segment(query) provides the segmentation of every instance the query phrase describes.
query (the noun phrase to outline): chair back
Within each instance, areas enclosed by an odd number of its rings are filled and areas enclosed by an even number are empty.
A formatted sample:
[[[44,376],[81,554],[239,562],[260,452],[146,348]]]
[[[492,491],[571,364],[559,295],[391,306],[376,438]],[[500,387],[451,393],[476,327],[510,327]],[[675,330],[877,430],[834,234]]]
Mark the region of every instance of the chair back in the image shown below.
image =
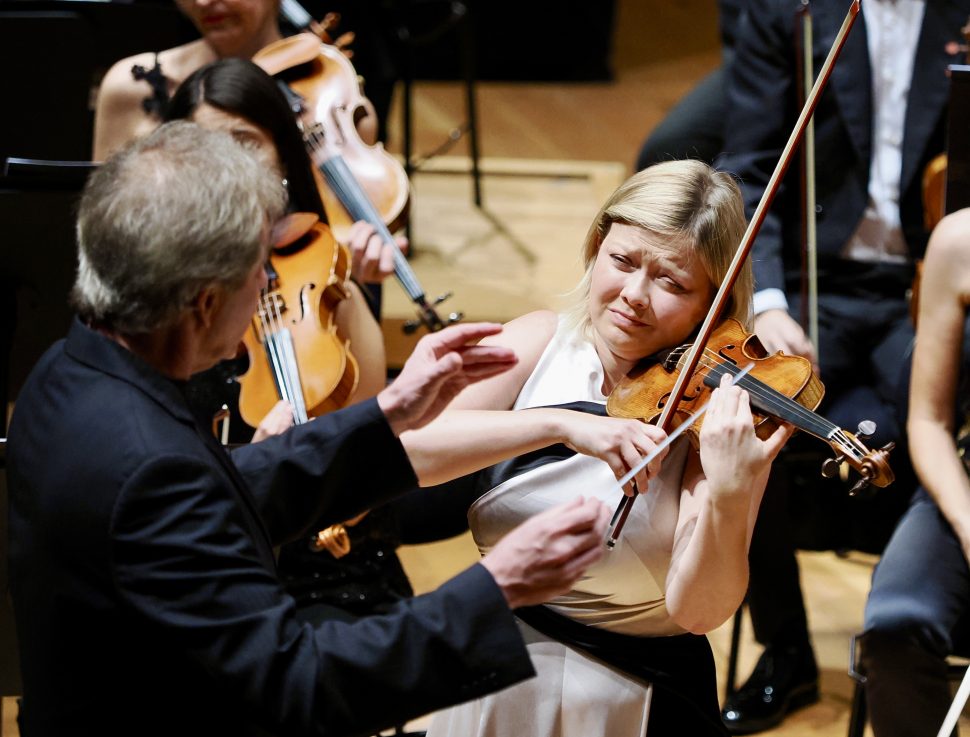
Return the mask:
[[[5,453],[6,447],[6,438],[0,438],[0,697],[18,695],[22,692],[19,668],[19,659],[13,613],[9,590],[9,582],[7,564],[8,530],[7,528],[8,508]]]

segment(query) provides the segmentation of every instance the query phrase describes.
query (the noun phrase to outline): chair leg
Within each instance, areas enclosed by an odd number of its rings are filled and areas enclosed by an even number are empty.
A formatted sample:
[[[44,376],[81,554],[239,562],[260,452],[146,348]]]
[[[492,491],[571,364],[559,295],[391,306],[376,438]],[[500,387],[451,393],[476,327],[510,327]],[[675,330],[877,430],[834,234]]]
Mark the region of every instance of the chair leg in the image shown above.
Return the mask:
[[[847,733],[847,737],[863,737],[865,727],[867,719],[867,707],[865,691],[865,686],[859,682],[855,682],[854,692]]]
[[[859,648],[861,634],[855,634],[850,638],[849,647],[849,661],[848,674],[855,684],[848,728],[847,737],[863,737],[864,730],[867,722],[867,700],[865,690],[866,677],[861,668]]]
[[[734,616],[732,624],[732,631],[729,654],[725,696],[727,698],[734,694],[736,690],[738,657],[743,619],[744,604],[742,604],[738,609]]]

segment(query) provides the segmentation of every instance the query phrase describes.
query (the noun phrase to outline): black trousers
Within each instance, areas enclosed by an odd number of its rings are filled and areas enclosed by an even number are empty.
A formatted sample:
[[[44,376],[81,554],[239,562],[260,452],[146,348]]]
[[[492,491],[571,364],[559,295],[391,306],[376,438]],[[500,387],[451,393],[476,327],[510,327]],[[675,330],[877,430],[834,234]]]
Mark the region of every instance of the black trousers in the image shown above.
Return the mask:
[[[865,634],[861,640],[862,670],[867,677],[866,692],[871,723],[876,737],[912,737],[937,735],[951,701],[945,657],[953,652],[966,653],[970,640],[970,569],[952,529],[926,492],[920,489],[891,539],[874,573],[872,587],[865,609]]]
[[[854,432],[860,419],[874,420],[878,432],[867,445],[877,448],[892,440],[900,445],[891,457],[891,465],[901,479],[876,506],[880,518],[874,534],[870,525],[851,525],[842,514],[828,514],[824,508],[808,510],[796,505],[819,504],[823,498],[841,497],[837,504],[849,503],[841,487],[835,489],[818,475],[818,463],[833,452],[817,439],[796,437],[774,465],[754,533],[750,554],[749,608],[756,639],[763,644],[792,644],[808,639],[807,622],[795,552],[797,546],[817,548],[849,547],[878,551],[887,539],[907,501],[909,486],[902,480],[909,477],[907,452],[901,445],[905,424],[906,386],[913,334],[905,293],[911,284],[912,270],[904,266],[835,261],[820,265],[819,330],[821,377],[827,391],[818,412],[839,426]],[[817,519],[820,531],[794,529],[792,509],[797,509],[794,519]],[[800,469],[795,461],[806,456],[806,449],[819,452]],[[853,530],[868,528],[864,543],[854,540]],[[789,290],[789,304],[797,311],[797,287]],[[823,541],[812,542],[813,534],[824,534]],[[792,497],[797,490],[804,492],[797,501]],[[864,507],[855,511],[865,516]]]

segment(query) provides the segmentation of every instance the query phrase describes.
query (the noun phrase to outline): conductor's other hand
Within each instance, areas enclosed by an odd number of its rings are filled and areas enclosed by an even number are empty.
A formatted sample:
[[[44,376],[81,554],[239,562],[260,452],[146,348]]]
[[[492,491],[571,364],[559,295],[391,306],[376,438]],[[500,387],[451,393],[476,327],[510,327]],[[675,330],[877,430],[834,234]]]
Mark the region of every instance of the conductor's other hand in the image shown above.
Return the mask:
[[[502,326],[495,323],[470,323],[446,327],[442,330],[425,336],[420,340],[395,381],[376,397],[395,435],[421,427],[435,419],[457,394],[470,384],[500,374],[515,365],[517,358],[511,349],[499,346],[477,344],[482,338],[501,332]]]
[[[609,519],[609,510],[599,500],[578,498],[538,514],[511,531],[483,558],[482,563],[490,572],[505,596],[510,608],[540,604],[569,590],[590,565],[599,560],[606,549],[603,542]]]

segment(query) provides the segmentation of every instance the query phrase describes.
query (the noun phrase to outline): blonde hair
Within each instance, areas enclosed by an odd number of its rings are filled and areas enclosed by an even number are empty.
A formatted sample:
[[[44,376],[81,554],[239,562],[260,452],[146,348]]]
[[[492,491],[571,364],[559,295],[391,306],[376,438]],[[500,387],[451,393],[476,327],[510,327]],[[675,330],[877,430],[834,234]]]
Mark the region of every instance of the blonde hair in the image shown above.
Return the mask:
[[[614,222],[636,226],[665,239],[687,243],[697,257],[715,289],[720,286],[745,231],[746,223],[740,189],[730,174],[718,171],[701,161],[681,160],[656,164],[632,176],[615,191],[601,209],[591,225],[583,245],[584,275],[572,293],[576,303],[566,314],[571,325],[589,334],[590,324],[587,302],[591,284],[592,270],[600,248]],[[731,294],[724,317],[733,317],[746,326],[750,321],[753,290],[753,277],[750,259],[746,259]]]

